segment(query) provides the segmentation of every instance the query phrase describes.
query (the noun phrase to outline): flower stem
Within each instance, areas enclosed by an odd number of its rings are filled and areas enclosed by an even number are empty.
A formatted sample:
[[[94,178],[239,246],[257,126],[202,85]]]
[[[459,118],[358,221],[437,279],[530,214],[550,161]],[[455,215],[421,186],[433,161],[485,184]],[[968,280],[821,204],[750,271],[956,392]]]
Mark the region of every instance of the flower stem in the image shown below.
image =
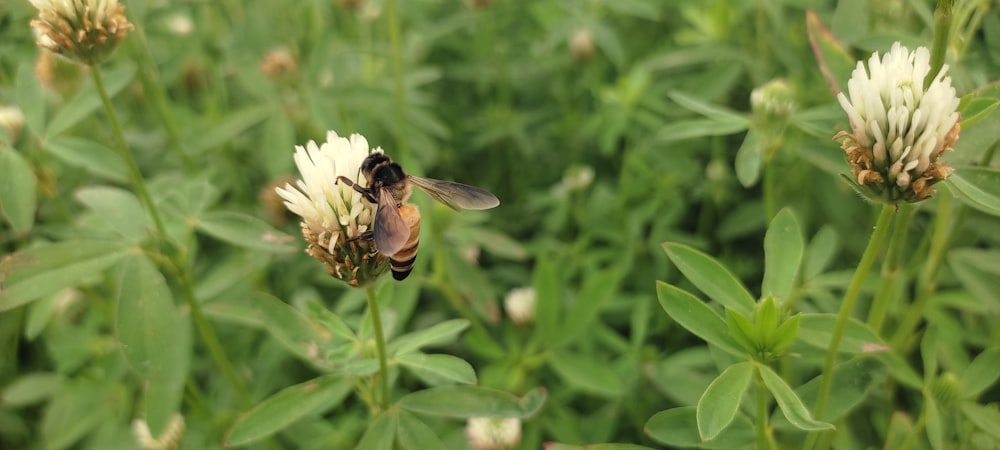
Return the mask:
[[[864,280],[868,274],[875,259],[881,249],[889,229],[895,210],[895,206],[887,204],[883,206],[869,241],[845,294],[837,317],[824,363],[820,388],[813,416],[818,420],[822,419],[828,402],[835,364],[846,324],[852,313]]]
[[[153,220],[159,239],[165,239],[167,235],[164,223],[147,190],[143,177],[135,160],[125,141],[121,126],[114,112],[105,88],[102,75],[99,66],[93,65],[91,69],[95,86],[112,129],[116,144],[116,149],[126,164],[131,182],[140,200],[144,204]]]
[[[178,283],[181,287],[186,301],[192,311],[192,318],[204,344],[208,347],[213,359],[239,396],[243,404],[249,404],[249,396],[228,360],[214,331],[202,312],[200,304],[194,296],[189,267],[180,250],[169,243],[164,223],[148,192],[143,177],[133,156],[124,139],[121,126],[114,112],[105,88],[99,66],[91,66],[94,82],[112,129],[118,152],[126,164],[131,181],[138,196],[152,218],[156,229],[156,241],[171,249],[170,260],[177,270]]]
[[[769,450],[773,449],[772,444],[768,437],[767,428],[768,411],[767,410],[769,393],[757,368],[754,368],[756,391],[756,406],[755,431],[757,450]]]
[[[179,272],[178,277],[185,301],[190,308],[193,321],[203,343],[208,349],[211,357],[226,379],[236,392],[241,404],[246,407],[251,404],[249,395],[224,351],[219,339],[210,323],[204,314],[201,304],[197,299],[192,288],[193,282],[190,275],[190,268],[185,262],[175,261]],[[178,260],[183,259],[178,256]]]
[[[895,349],[905,352],[903,348],[919,324],[927,305],[936,285],[934,281],[943,260],[947,245],[950,241],[953,227],[949,222],[952,195],[942,191],[938,197],[938,210],[935,217],[934,230],[929,252],[922,271],[916,281],[916,296],[912,306],[907,311],[891,340],[891,346]]]
[[[886,318],[890,304],[899,285],[899,280],[903,271],[900,265],[906,241],[908,227],[916,209],[906,204],[900,206],[901,213],[897,215],[893,225],[893,233],[888,245],[887,254],[881,270],[881,284],[869,310],[867,324],[876,334],[880,334]]]
[[[390,43],[393,77],[395,92],[396,110],[398,131],[396,151],[399,160],[406,161],[407,141],[407,131],[408,127],[405,109],[406,105],[405,98],[405,87],[403,75],[403,66],[401,44],[401,31],[399,22],[398,5],[396,0],[387,0],[385,4],[385,10],[387,18]]]
[[[374,286],[370,284],[366,286],[367,300],[376,341],[376,349],[379,360],[379,370],[380,388],[381,392],[378,398],[378,404],[380,411],[388,410],[389,398],[388,373],[385,347],[385,343],[381,319]]]
[[[943,66],[950,37],[950,32],[953,19],[953,7],[956,0],[938,0],[937,6],[934,13],[935,26],[934,31],[934,38],[931,51],[930,68],[929,76],[925,79],[924,86],[925,90],[929,86],[935,77],[940,71]]]

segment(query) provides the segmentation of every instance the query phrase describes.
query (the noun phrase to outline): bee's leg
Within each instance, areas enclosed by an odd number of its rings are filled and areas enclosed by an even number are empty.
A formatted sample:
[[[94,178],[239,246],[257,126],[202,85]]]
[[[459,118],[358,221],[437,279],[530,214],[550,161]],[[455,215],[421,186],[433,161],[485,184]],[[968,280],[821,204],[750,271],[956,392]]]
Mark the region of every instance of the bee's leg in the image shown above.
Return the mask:
[[[355,237],[347,239],[348,242],[352,241],[361,240],[367,240],[369,241],[374,240],[374,231],[367,231]]]
[[[335,183],[343,182],[356,191],[362,194],[369,202],[373,203],[377,203],[377,201],[374,197],[369,190],[355,183],[347,177],[339,175]]]

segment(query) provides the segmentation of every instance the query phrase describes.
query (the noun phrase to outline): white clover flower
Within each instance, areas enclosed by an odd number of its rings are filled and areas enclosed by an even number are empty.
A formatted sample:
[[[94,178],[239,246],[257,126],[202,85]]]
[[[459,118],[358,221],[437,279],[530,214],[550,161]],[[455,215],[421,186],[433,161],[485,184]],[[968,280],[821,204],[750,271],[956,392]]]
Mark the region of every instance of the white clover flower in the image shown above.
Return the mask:
[[[852,168],[852,177],[855,182],[873,191],[879,197],[890,202],[923,200],[933,193],[931,185],[947,177],[950,168],[944,163],[937,162],[943,152],[951,149],[958,136],[960,125],[960,115],[957,111],[959,100],[948,76],[946,64],[934,77],[925,90],[924,85],[931,69],[929,51],[924,47],[918,47],[913,53],[897,42],[882,57],[876,52],[869,58],[867,71],[862,61],[858,63],[848,83],[848,95],[838,93],[838,100],[849,117],[851,130],[838,133],[834,139],[845,138],[842,144]]]
[[[141,449],[146,450],[171,450],[179,448],[185,432],[185,422],[183,417],[179,414],[174,414],[163,433],[159,436],[153,437],[147,423],[144,419],[136,419],[133,423],[133,433]]]
[[[8,129],[11,136],[11,140],[15,141],[25,123],[25,118],[20,108],[16,106],[0,106],[0,128]]]
[[[498,418],[481,417],[467,419],[466,434],[471,446],[477,450],[508,450],[517,446],[521,439],[521,423],[519,418]]]
[[[125,7],[116,0],[29,0],[39,11],[39,17],[30,23],[35,32],[37,45],[50,51],[74,61],[89,65],[97,64],[104,60],[133,27],[124,14]]]
[[[388,267],[388,259],[377,252],[371,241],[363,236],[372,228],[376,206],[364,199],[361,193],[344,183],[337,183],[338,177],[343,176],[361,186],[366,186],[368,182],[360,170],[361,164],[370,152],[382,152],[381,147],[370,151],[367,140],[359,134],[353,134],[349,138],[339,137],[335,131],[328,131],[327,142],[320,145],[313,141],[308,142],[305,147],[297,145],[294,159],[303,179],[296,181],[294,188],[290,183],[275,189],[288,209],[302,218],[302,232],[309,244],[307,253],[324,263],[332,275],[346,281],[353,286],[363,285],[385,272]]]
[[[512,322],[518,325],[527,324],[533,322],[535,316],[536,302],[536,292],[534,288],[530,287],[525,287],[521,288],[516,288],[509,291],[504,300],[504,307]]]

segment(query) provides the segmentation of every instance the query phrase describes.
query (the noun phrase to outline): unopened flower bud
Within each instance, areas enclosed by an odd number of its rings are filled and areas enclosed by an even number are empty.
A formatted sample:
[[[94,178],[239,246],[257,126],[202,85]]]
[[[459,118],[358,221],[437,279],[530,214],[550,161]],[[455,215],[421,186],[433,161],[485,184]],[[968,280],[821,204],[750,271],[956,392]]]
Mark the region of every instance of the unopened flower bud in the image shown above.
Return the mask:
[[[141,449],[146,450],[172,450],[180,448],[185,432],[185,422],[183,417],[179,414],[175,414],[169,422],[166,429],[160,436],[153,437],[147,423],[144,419],[136,419],[133,423],[133,433]]]
[[[569,47],[571,55],[578,60],[589,60],[593,55],[595,51],[595,45],[592,33],[588,28],[580,28],[571,35],[569,41]]]
[[[512,322],[518,325],[528,324],[533,322],[535,316],[536,302],[536,292],[534,288],[530,287],[514,288],[507,294],[504,300],[504,306],[507,313]]]

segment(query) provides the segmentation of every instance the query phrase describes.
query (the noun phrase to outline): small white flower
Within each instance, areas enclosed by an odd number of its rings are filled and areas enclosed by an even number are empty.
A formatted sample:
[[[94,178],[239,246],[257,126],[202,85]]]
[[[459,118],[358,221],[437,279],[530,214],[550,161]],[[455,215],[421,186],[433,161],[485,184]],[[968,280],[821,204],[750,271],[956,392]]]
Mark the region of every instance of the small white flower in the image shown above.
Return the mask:
[[[517,446],[521,439],[521,423],[519,418],[497,418],[482,417],[468,419],[466,434],[470,444],[475,450],[508,450]]]
[[[504,300],[504,306],[507,313],[510,318],[515,324],[520,325],[531,323],[534,319],[536,306],[536,292],[534,288],[530,287],[524,287],[522,288],[516,288],[509,291]]]
[[[5,128],[10,131],[12,139],[15,140],[23,127],[25,122],[25,118],[20,108],[16,106],[0,106],[0,128]]]
[[[166,26],[169,31],[175,35],[183,37],[191,34],[194,29],[194,23],[190,16],[177,13],[179,14],[173,14],[166,19]]]
[[[365,200],[361,193],[344,183],[337,183],[338,178],[342,176],[361,186],[365,186],[369,183],[360,170],[362,162],[372,152],[382,152],[381,147],[370,151],[367,139],[356,133],[347,138],[341,137],[334,131],[328,131],[327,141],[320,146],[312,140],[304,146],[296,146],[294,159],[302,177],[294,186],[288,183],[275,189],[289,210],[302,217],[302,231],[310,245],[307,252],[328,266],[331,274],[356,286],[376,277],[387,269],[387,259],[376,252],[370,241],[363,237],[372,228],[375,215],[375,205]]]
[[[919,47],[912,53],[898,42],[880,58],[876,51],[869,60],[867,70],[863,63],[859,61],[848,83],[848,94],[840,93],[837,98],[850,119],[851,130],[839,133],[836,138],[846,137],[842,146],[847,151],[853,177],[858,184],[871,187],[888,200],[916,201],[924,199],[933,192],[930,185],[946,177],[948,169],[943,163],[936,163],[943,152],[950,149],[958,137],[960,115],[957,111],[959,100],[948,76],[946,65],[935,75],[926,90],[924,86],[930,71],[930,52],[924,47]]]

